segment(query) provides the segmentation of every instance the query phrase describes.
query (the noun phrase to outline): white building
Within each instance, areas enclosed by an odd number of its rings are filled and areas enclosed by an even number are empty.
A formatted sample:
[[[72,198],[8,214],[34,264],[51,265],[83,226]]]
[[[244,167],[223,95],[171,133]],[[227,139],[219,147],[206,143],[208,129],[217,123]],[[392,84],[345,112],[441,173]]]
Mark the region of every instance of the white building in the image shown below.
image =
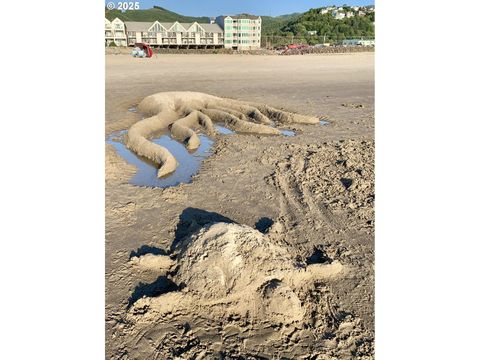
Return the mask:
[[[347,18],[353,17],[354,15],[354,13],[352,12],[347,12],[346,15]]]
[[[360,46],[371,47],[375,46],[375,40],[370,39],[366,40],[362,39],[348,39],[342,41],[342,45],[347,46]]]
[[[108,46],[113,42],[118,46],[127,46],[127,40],[125,28],[125,25],[123,21],[117,18],[111,21],[105,18],[105,45]]]
[[[194,23],[181,23],[177,22],[169,23],[156,21],[152,23],[148,22],[125,22],[129,46],[133,46],[137,42],[142,42],[147,43],[153,46],[162,47],[189,48],[197,48],[201,47],[208,48],[216,48],[223,47],[224,43],[223,32],[219,25],[193,22]]]
[[[330,11],[329,10],[328,8],[323,8],[325,9],[321,9],[320,12],[322,15],[325,14],[326,14]]]
[[[229,48],[241,50],[259,49],[261,44],[261,17],[249,15],[236,15],[234,16],[220,16],[216,18],[216,22],[224,30],[224,38],[225,48]]]
[[[332,14],[333,17],[337,20],[339,20],[345,18],[345,13],[337,11],[333,11]]]

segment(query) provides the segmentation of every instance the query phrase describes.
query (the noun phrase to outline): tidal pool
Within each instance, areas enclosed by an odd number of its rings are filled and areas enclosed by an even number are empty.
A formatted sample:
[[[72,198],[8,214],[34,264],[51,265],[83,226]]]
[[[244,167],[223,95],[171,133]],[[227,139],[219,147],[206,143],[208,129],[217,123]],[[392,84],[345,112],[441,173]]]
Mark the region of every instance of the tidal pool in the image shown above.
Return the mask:
[[[197,173],[203,160],[212,154],[210,151],[214,141],[203,134],[199,134],[201,144],[197,150],[191,153],[186,149],[184,145],[173,139],[168,134],[162,134],[150,139],[155,143],[163,146],[169,150],[178,162],[178,166],[175,172],[163,178],[157,178],[158,167],[148,160],[142,157],[138,156],[128,149],[124,143],[124,137],[127,131],[123,130],[112,134],[107,138],[107,143],[115,147],[117,153],[125,159],[129,163],[137,167],[137,172],[129,182],[134,185],[148,187],[156,187],[165,188],[178,185],[181,183],[187,183],[191,182],[192,177]]]
[[[107,139],[107,143],[113,146],[119,155],[123,157],[128,163],[134,165],[137,169],[136,173],[129,181],[132,185],[147,187],[156,187],[165,188],[178,185],[181,183],[190,183],[194,175],[197,174],[204,159],[211,155],[211,150],[214,140],[203,134],[199,134],[201,143],[198,149],[192,152],[188,151],[183,144],[171,138],[168,132],[163,132],[152,137],[151,141],[168,149],[176,159],[178,163],[178,167],[173,173],[161,178],[157,178],[158,167],[154,163],[147,159],[137,155],[126,147],[124,140],[127,130],[123,130],[112,133]],[[223,135],[227,135],[236,134],[236,132],[221,124],[216,123],[215,127],[218,132]],[[289,137],[297,135],[293,130],[280,130],[283,135]],[[137,112],[136,107],[132,107],[128,110],[132,112]]]

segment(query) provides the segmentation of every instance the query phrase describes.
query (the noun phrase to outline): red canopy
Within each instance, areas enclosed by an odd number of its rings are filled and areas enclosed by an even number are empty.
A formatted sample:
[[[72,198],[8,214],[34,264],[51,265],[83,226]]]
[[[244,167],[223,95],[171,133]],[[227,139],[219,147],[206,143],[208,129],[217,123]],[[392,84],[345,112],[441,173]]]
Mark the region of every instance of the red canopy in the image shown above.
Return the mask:
[[[153,51],[149,45],[150,44],[145,43],[141,42],[143,43],[135,43],[135,46],[140,48],[141,49],[145,51],[146,55],[148,58],[152,57],[153,53]]]

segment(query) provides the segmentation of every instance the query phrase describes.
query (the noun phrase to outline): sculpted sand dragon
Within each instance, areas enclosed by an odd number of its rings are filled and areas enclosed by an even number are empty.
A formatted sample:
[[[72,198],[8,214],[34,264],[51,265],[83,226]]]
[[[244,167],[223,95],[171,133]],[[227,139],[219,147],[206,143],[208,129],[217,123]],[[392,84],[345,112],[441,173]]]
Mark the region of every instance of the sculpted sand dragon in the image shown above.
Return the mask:
[[[212,316],[221,317],[235,315],[245,318],[269,319],[271,321],[290,322],[301,321],[306,314],[295,289],[311,283],[317,280],[333,277],[346,269],[337,260],[327,264],[316,264],[306,265],[296,259],[287,248],[273,242],[259,231],[244,225],[223,223],[214,223],[203,228],[197,233],[185,239],[172,254],[179,260],[173,261],[170,256],[150,254],[132,258],[133,265],[146,269],[154,270],[161,274],[174,270],[175,274],[173,278],[177,284],[183,284],[184,288],[180,291],[170,292],[156,298],[143,298],[134,303],[134,310],[147,306],[152,312],[161,316],[170,313],[198,307],[207,308]]]
[[[342,316],[330,302],[325,283],[348,275],[348,268],[335,260],[323,263],[308,263],[297,256],[283,243],[246,225],[219,222],[207,224],[178,243],[169,255],[148,254],[131,258],[131,265],[142,272],[150,272],[169,279],[175,287],[159,295],[141,297],[134,301],[128,311],[125,321],[128,326],[124,333],[126,347],[131,359],[190,358],[221,358],[213,353],[221,348],[235,358],[234,354],[278,354],[274,358],[296,359],[308,354],[325,354],[330,351],[334,358],[353,358],[345,355],[359,349],[359,342],[364,341],[359,320]],[[183,357],[170,356],[183,347],[185,352]],[[211,355],[200,357],[202,351]]]
[[[159,168],[157,176],[161,177],[174,172],[177,167],[177,162],[174,156],[165,148],[148,140],[154,134],[165,129],[169,129],[173,138],[185,144],[188,150],[194,150],[200,146],[200,140],[196,131],[200,130],[210,136],[217,135],[213,122],[223,122],[231,129],[241,133],[251,133],[275,135],[281,135],[280,130],[275,126],[290,123],[314,124],[320,122],[318,117],[301,115],[279,110],[263,104],[256,104],[218,97],[198,92],[162,92],[146,97],[138,106],[138,110],[150,117],[136,123],[129,129],[126,139],[126,146],[137,154],[154,162]]]

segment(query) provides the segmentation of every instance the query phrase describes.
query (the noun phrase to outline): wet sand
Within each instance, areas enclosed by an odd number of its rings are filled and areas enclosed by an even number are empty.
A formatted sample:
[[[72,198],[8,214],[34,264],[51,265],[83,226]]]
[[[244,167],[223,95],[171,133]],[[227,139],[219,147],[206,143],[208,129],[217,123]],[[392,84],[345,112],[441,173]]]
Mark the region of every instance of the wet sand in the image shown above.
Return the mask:
[[[147,358],[151,356],[132,349],[127,340],[135,331],[125,322],[129,301],[140,283],[151,284],[157,280],[157,274],[139,271],[129,261],[131,254],[164,253],[181,234],[187,235],[192,221],[226,218],[243,225],[260,229],[264,224],[281,223],[283,227],[277,235],[302,257],[307,258],[319,248],[334,260],[351,269],[346,276],[325,281],[329,296],[337,307],[354,318],[364,344],[372,344],[364,349],[353,349],[367,357],[372,354],[373,326],[373,209],[374,53],[290,56],[167,55],[146,59],[135,59],[125,55],[106,55],[106,139],[112,132],[126,129],[141,118],[141,114],[127,111],[147,96],[162,91],[200,91],[217,96],[262,103],[307,115],[326,116],[331,123],[326,126],[293,124],[292,128],[297,134],[293,137],[268,137],[234,134],[221,137],[211,148],[212,155],[205,160],[191,183],[165,189],[136,187],[128,183],[137,170],[120,158],[111,145],[106,145],[106,324],[107,358],[117,359],[128,353],[131,358]],[[221,340],[225,348],[199,344],[185,350],[184,356],[198,356],[203,350],[236,353],[235,345]],[[331,353],[344,358],[351,349],[342,343],[338,334],[337,344],[332,345]],[[322,351],[318,349],[311,350],[292,344],[295,353]],[[273,356],[275,349],[267,347],[263,355]],[[352,340],[359,334],[349,334]]]

